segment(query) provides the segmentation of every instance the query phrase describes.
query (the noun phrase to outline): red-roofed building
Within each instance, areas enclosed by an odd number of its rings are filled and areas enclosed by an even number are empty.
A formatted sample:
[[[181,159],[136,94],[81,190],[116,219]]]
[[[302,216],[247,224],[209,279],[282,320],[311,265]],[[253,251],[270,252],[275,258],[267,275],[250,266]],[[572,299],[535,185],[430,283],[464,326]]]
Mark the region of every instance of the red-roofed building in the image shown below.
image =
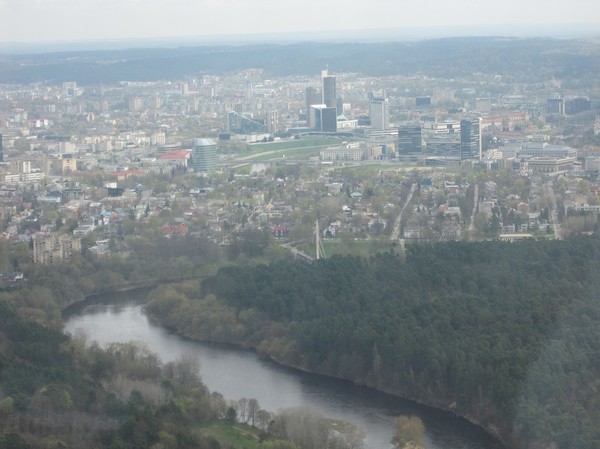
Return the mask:
[[[191,158],[191,150],[182,149],[184,150],[171,150],[162,155],[157,158],[157,161],[160,166],[166,165],[177,171],[184,170],[188,169],[189,162]]]
[[[162,227],[163,233],[166,235],[182,235],[187,234],[188,230],[188,227],[182,224],[178,224],[180,225],[166,225]]]
[[[160,156],[158,159],[163,160],[189,160],[191,156],[191,150],[187,149],[183,149],[181,150],[171,150]]]
[[[274,237],[278,238],[282,238],[287,236],[288,234],[288,230],[286,226],[281,224],[279,225],[275,225],[271,230],[272,233]]]

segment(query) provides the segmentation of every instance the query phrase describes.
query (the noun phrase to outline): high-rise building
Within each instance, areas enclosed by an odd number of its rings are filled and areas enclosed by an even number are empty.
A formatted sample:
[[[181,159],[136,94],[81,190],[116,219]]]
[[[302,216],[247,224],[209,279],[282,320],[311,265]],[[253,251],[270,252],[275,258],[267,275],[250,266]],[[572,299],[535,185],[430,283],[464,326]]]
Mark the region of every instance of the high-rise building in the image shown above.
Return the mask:
[[[198,138],[193,140],[192,155],[192,162],[195,173],[206,173],[215,170],[216,166],[216,156],[217,146],[216,142],[211,139],[203,138]]]
[[[327,70],[323,70],[321,74],[322,76],[322,104],[324,104],[329,108],[336,108],[336,98],[337,100],[336,91],[336,77],[332,75],[329,75]]]
[[[141,97],[133,96],[129,98],[129,110],[132,111],[138,111],[142,109],[142,101]]]
[[[399,155],[422,153],[422,128],[420,123],[405,123],[398,126],[398,145],[397,147]]]
[[[274,109],[270,109],[267,113],[266,118],[266,124],[267,130],[270,134],[274,134],[278,132],[279,116],[278,110]]]
[[[336,100],[336,107],[338,116],[343,114],[344,112],[344,100],[342,97],[338,96]]]
[[[572,115],[591,110],[591,104],[588,98],[584,97],[577,97],[573,98],[567,98],[565,101],[565,115]]]
[[[305,91],[306,109],[308,115],[310,110],[311,105],[319,104],[321,103],[321,99],[320,92],[316,89],[313,87],[307,87]]]
[[[54,234],[46,235],[38,234],[33,240],[33,258],[35,263],[50,265],[70,258],[77,254],[81,254],[81,240],[68,235],[62,235]]]
[[[384,130],[389,128],[389,103],[388,99],[383,96],[373,96],[369,102],[369,114],[371,121],[371,126],[376,129],[380,130]]]
[[[310,121],[311,125],[316,131],[325,132],[337,132],[337,115],[335,107],[328,107],[323,104],[319,105],[312,105],[310,111]]]
[[[460,154],[461,160],[476,159],[481,159],[482,153],[481,119],[476,118],[474,119],[463,119],[460,123],[460,135],[461,149]]]
[[[550,114],[565,114],[565,108],[564,99],[562,98],[549,98],[551,99],[547,99],[547,113]]]

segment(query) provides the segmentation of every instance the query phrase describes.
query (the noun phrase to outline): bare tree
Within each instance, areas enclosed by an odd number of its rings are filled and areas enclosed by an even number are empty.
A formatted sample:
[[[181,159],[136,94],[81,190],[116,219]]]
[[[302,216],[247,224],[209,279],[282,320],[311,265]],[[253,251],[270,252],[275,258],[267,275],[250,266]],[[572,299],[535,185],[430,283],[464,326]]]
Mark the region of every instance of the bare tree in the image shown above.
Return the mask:
[[[274,419],[273,430],[277,436],[291,441],[304,449],[322,449],[329,436],[329,428],[327,420],[317,412],[306,407],[297,407],[289,409],[283,411]]]
[[[237,410],[238,418],[241,422],[246,423],[248,420],[247,413],[248,399],[246,398],[242,398],[237,401]]]
[[[258,410],[256,414],[256,419],[258,423],[258,427],[263,431],[267,431],[271,422],[272,416],[268,411],[264,410]]]
[[[248,400],[247,409],[247,415],[248,421],[250,421],[252,426],[255,426],[255,421],[257,412],[261,409],[260,408],[257,400],[253,398],[252,398]]]

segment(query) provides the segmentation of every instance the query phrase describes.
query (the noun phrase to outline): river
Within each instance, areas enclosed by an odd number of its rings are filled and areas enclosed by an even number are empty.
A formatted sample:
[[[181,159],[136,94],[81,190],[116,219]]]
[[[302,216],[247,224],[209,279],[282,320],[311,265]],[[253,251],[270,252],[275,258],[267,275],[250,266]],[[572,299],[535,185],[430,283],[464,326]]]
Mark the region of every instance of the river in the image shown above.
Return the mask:
[[[261,408],[274,412],[287,407],[307,406],[317,410],[323,415],[353,423],[366,431],[365,448],[370,449],[381,449],[392,448],[390,441],[393,435],[393,417],[400,415],[414,415],[421,418],[426,428],[425,443],[426,449],[503,449],[501,445],[478,428],[455,416],[346,382],[322,376],[298,372],[261,359],[254,353],[225,346],[195,342],[183,338],[151,322],[145,314],[143,308],[146,292],[140,291],[131,293],[120,293],[93,298],[70,309],[65,316],[65,333],[84,332],[87,337],[103,346],[113,342],[139,341],[143,343],[164,362],[174,361],[183,356],[190,356],[199,361],[202,380],[211,391],[218,391],[229,400],[237,400],[243,397],[257,399]]]

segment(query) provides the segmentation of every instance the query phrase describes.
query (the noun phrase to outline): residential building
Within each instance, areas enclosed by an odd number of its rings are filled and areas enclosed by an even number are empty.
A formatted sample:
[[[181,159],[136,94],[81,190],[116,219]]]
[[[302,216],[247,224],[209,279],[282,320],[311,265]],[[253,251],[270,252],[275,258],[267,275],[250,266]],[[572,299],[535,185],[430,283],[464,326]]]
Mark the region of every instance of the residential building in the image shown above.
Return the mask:
[[[132,111],[140,111],[142,108],[142,100],[140,97],[134,96],[129,98],[129,110]]]
[[[279,113],[277,109],[271,109],[267,111],[266,120],[266,124],[267,130],[270,134],[274,134],[278,132],[279,130]]]
[[[67,235],[53,234],[44,235],[38,233],[33,240],[33,255],[34,263],[39,263],[49,265],[68,259],[81,252],[81,240]]]

